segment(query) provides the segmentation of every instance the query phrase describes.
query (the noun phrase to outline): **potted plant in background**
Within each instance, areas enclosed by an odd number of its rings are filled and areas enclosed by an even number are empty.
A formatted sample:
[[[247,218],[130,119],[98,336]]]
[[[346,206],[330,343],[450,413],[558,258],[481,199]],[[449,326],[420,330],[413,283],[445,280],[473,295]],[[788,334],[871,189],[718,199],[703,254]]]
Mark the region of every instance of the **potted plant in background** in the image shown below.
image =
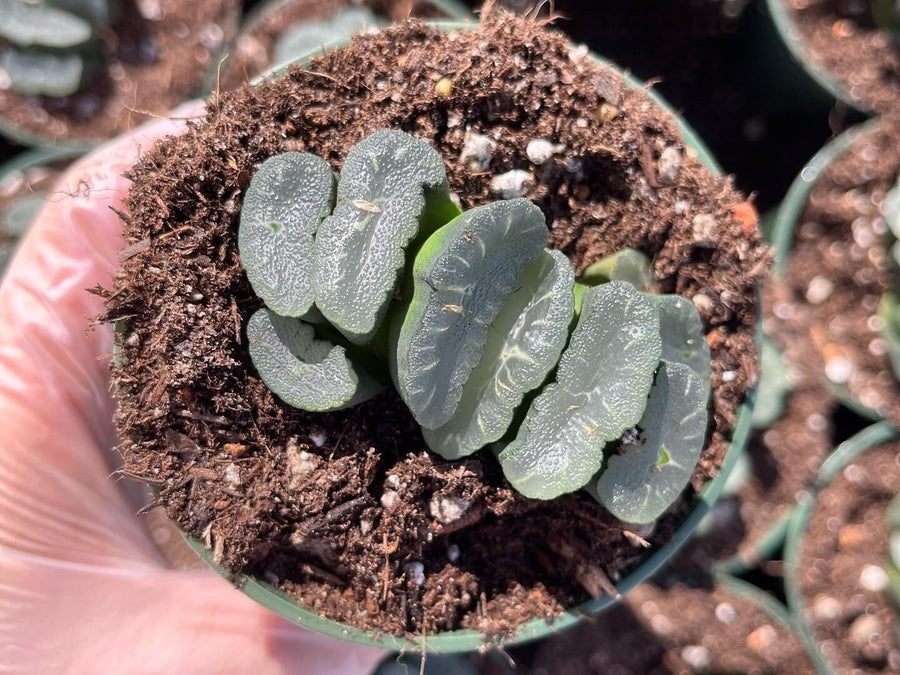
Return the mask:
[[[737,411],[755,377],[756,286],[768,263],[751,206],[696,158],[703,146],[685,141],[666,113],[642,88],[628,85],[611,69],[538,24],[490,10],[477,30],[440,31],[412,22],[365,36],[257,88],[225,95],[212,104],[207,120],[183,136],[162,143],[135,167],[121,274],[106,318],[122,319],[116,377],[122,405],[117,416],[128,472],[153,483],[170,516],[205,546],[212,561],[240,578],[245,592],[303,625],[366,643],[443,651],[472,649],[489,638],[525,640],[579,619],[565,608],[599,609],[647,575],[675,550],[669,546],[646,561],[645,547],[683,541],[721,486],[720,478],[699,498],[692,493],[720,470],[729,443],[740,447],[749,419]],[[531,233],[516,244],[579,274],[626,275],[635,267],[608,257],[629,247],[646,256],[655,290],[690,299],[711,354],[711,412],[697,468],[680,467],[694,486],[648,527],[627,526],[582,492],[551,500],[527,499],[511,488],[531,475],[529,460],[503,466],[522,456],[514,440],[495,461],[484,452],[452,462],[427,452],[421,428],[439,430],[452,419],[455,409],[433,391],[436,383],[462,391],[455,364],[483,365],[466,339],[446,343],[460,357],[444,378],[419,377],[433,366],[421,358],[457,323],[440,329],[434,318],[469,317],[470,301],[503,306],[502,294],[463,290],[440,271],[473,263],[458,251],[501,235],[514,222]],[[272,264],[292,276],[325,270],[324,279],[360,279],[341,290],[318,294],[327,284],[314,275],[315,314],[306,306],[277,311],[307,318],[307,329],[281,325],[260,307],[279,302],[254,292],[266,275],[252,272],[253,249],[275,255],[286,247],[241,246],[244,219],[266,225],[272,237],[285,230],[267,208],[291,207],[297,191],[254,192],[252,183],[288,175],[276,156],[289,151],[317,157],[319,185],[302,209],[334,223],[381,217],[386,204],[365,191],[379,182],[378,172],[358,171],[359,156],[384,166],[364,140],[378,129],[401,130],[436,150],[448,180],[423,180],[428,225],[443,225],[459,203],[474,230],[447,224],[423,243],[404,285],[378,284],[368,253],[300,224],[311,266]],[[330,368],[323,375],[338,391],[328,407],[348,404],[366,378],[352,364],[368,365],[386,343],[399,394],[389,392],[344,412],[303,412],[278,400],[301,395],[298,360]],[[592,371],[563,356],[553,384],[535,399],[520,429],[532,436],[573,412],[563,394]],[[403,307],[382,331],[370,320],[359,326],[334,318],[371,291]],[[511,291],[530,255],[499,246],[485,276]],[[602,306],[595,293],[642,294],[624,281],[611,281],[586,294],[583,320]],[[637,378],[645,384],[660,376],[653,346],[641,357],[653,363]],[[406,204],[411,176],[384,182]],[[333,214],[327,184],[333,168],[341,173]],[[399,272],[396,242],[378,252]],[[569,348],[576,352],[592,331],[575,329]],[[286,390],[273,396],[279,374],[289,375]],[[666,468],[666,453],[657,450],[651,464]],[[544,239],[567,256],[541,252]],[[547,423],[532,422],[548,411],[562,409]],[[629,458],[624,446],[606,458]],[[461,294],[458,303],[445,300],[444,292]]]

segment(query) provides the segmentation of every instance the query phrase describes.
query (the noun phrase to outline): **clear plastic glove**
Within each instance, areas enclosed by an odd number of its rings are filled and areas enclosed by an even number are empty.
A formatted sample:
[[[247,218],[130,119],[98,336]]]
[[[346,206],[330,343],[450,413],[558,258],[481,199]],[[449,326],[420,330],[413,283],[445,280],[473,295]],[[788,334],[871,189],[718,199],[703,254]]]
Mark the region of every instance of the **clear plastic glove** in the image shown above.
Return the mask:
[[[169,570],[135,513],[136,507],[111,475],[117,459],[109,369],[113,338],[109,325],[89,330],[91,319],[102,312],[102,300],[84,290],[99,285],[111,289],[121,242],[121,222],[109,207],[121,208],[129,183],[122,175],[156,138],[177,132],[184,124],[174,120],[199,111],[196,104],[100,149],[67,171],[10,265],[0,287],[0,672],[49,673],[361,673],[369,671],[384,652],[339,642],[297,628],[251,601],[209,569]]]

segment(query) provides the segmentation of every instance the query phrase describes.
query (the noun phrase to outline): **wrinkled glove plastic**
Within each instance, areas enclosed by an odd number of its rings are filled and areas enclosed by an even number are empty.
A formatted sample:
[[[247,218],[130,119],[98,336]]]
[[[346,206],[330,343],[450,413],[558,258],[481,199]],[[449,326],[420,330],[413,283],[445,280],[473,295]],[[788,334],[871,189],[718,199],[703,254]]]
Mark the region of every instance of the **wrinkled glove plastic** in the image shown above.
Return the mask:
[[[0,286],[0,673],[365,673],[384,654],[378,650],[350,645],[301,630],[252,602],[209,569],[170,570],[135,513],[137,507],[111,475],[117,460],[109,370],[112,336],[109,325],[90,330],[91,318],[101,313],[103,300],[85,291],[99,284],[110,289],[122,240],[120,220],[109,207],[121,208],[129,183],[122,175],[156,138],[180,131],[185,115],[200,113],[197,103],[94,152],[66,173],[14,258]]]

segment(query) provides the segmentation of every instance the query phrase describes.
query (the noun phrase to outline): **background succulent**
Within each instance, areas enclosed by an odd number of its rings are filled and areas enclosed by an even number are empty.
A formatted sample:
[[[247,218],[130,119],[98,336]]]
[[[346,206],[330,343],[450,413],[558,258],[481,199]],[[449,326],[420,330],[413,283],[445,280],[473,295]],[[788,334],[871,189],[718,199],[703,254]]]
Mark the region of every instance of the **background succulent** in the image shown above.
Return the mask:
[[[239,252],[251,285],[267,306],[252,316],[247,327],[250,356],[262,380],[284,403],[313,412],[347,407],[377,394],[387,379],[383,363],[388,362],[394,385],[420,426],[429,448],[448,459],[462,458],[492,444],[509,483],[529,498],[550,499],[585,487],[618,518],[631,522],[651,522],[673,503],[688,481],[705,443],[710,379],[708,348],[696,308],[682,297],[647,294],[653,283],[647,257],[628,249],[592,265],[577,284],[570,262],[559,252],[546,249],[547,230],[541,209],[522,198],[483,205],[461,213],[451,200],[442,158],[430,145],[400,131],[376,131],[349,151],[337,184],[326,162],[309,154],[286,153],[264,161],[247,189],[238,234]]]
[[[885,292],[882,297],[879,309],[879,315],[882,321],[882,333],[886,341],[894,372],[896,378],[900,379],[900,295],[895,283],[895,287]],[[890,247],[890,257],[893,261],[893,275],[896,280],[900,271],[900,177],[897,184],[885,197],[883,208],[883,214],[892,238],[892,243]]]
[[[8,80],[8,86],[19,94],[58,97],[71,95],[81,87],[87,75],[103,57],[98,35],[110,24],[112,7],[108,0],[0,0],[0,67]]]

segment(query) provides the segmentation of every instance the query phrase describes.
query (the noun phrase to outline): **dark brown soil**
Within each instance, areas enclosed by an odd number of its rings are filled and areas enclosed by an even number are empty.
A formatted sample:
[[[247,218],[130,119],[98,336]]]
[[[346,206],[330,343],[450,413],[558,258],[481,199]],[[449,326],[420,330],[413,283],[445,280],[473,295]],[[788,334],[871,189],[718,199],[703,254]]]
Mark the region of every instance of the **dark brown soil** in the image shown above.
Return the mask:
[[[128,0],[121,3],[120,16],[102,38],[106,69],[73,96],[60,98],[24,97],[10,90],[0,90],[0,116],[5,122],[34,135],[55,140],[80,141],[110,138],[137,125],[151,116],[164,114],[176,104],[194,95],[202,94],[205,86],[214,80],[216,60],[236,32],[240,9],[239,0],[205,0],[201,2],[188,2],[181,0],[156,0],[141,2]]]
[[[272,61],[275,43],[286,29],[300,22],[327,19],[343,7],[350,5],[365,5],[378,14],[396,22],[411,17],[426,19],[448,18],[427,0],[282,0],[278,2],[264,4],[258,8],[261,13],[250,18],[250,23],[242,28],[231,57],[223,65],[221,84],[222,90],[230,90],[249,82],[255,77],[274,65]]]
[[[900,50],[888,32],[876,29],[872,19],[868,1],[852,2],[845,0],[784,0],[799,34],[808,58],[842,86],[849,101],[863,109],[884,113],[896,113],[900,104]]]
[[[690,673],[775,674],[790,673],[801,675],[815,672],[800,641],[779,622],[748,600],[717,587],[710,590],[677,585],[664,589],[649,583],[637,587],[622,604],[595,618],[589,618],[571,630],[548,639],[539,646],[533,658],[512,667],[500,655],[492,654],[485,658],[490,662],[482,671],[494,675],[657,675]]]
[[[885,519],[886,507],[900,491],[900,444],[891,443],[868,452],[847,466],[831,485],[819,494],[817,504],[801,547],[798,561],[797,580],[803,596],[803,609],[823,653],[839,672],[871,673],[900,672],[900,646],[896,643],[894,628],[897,618],[884,593],[864,584],[866,565],[884,568],[888,559],[888,529]]]
[[[625,245],[648,252],[661,290],[689,295],[701,310],[712,349],[714,391],[709,442],[694,476],[695,488],[715,473],[724,455],[738,405],[755,379],[756,288],[770,261],[759,239],[752,210],[724,178],[713,177],[687,150],[673,186],[661,185],[657,160],[664,147],[683,148],[671,119],[608,71],[596,68],[558,34],[506,14],[493,14],[479,31],[441,34],[414,21],[358,40],[346,49],[320,58],[275,83],[222,95],[202,123],[152,149],[134,169],[122,269],[105,318],[128,322],[119,342],[123,364],[113,370],[121,404],[117,417],[127,471],[157,486],[159,502],[182,528],[205,541],[227,568],[264,577],[328,617],[401,635],[469,625],[496,635],[533,616],[547,617],[601,592],[607,576],[615,581],[641,561],[646,551],[597,503],[579,493],[548,503],[528,501],[509,489],[491,456],[450,463],[428,454],[413,419],[392,393],[345,412],[314,415],[286,407],[271,395],[252,370],[243,342],[242,324],[259,305],[239,264],[235,236],[242,191],[258,162],[284,149],[315,152],[338,168],[348,147],[378,128],[400,128],[432,142],[446,158],[450,184],[465,208],[492,200],[490,177],[514,168],[531,169],[535,184],[528,194],[548,217],[551,245],[567,252],[577,269]],[[458,160],[469,127],[497,139],[489,171],[475,172]],[[524,147],[535,137],[566,144],[567,151],[538,169],[529,166]],[[668,540],[691,502],[689,493],[644,536],[655,547]],[[432,516],[431,502],[449,496],[471,503],[460,519],[443,525]],[[694,231],[697,214],[711,214],[716,232]],[[434,84],[443,77],[453,79],[450,97],[439,96]]]
[[[853,148],[833,162],[814,186],[797,226],[786,278],[787,291],[780,309],[785,331],[799,342],[797,351],[815,355],[814,367],[833,384],[846,386],[852,396],[866,407],[895,422],[900,422],[900,387],[894,377],[876,313],[883,292],[892,282],[889,272],[886,229],[880,210],[885,194],[895,183],[900,172],[900,145],[896,141],[900,127],[884,122],[878,130],[861,138]]]

